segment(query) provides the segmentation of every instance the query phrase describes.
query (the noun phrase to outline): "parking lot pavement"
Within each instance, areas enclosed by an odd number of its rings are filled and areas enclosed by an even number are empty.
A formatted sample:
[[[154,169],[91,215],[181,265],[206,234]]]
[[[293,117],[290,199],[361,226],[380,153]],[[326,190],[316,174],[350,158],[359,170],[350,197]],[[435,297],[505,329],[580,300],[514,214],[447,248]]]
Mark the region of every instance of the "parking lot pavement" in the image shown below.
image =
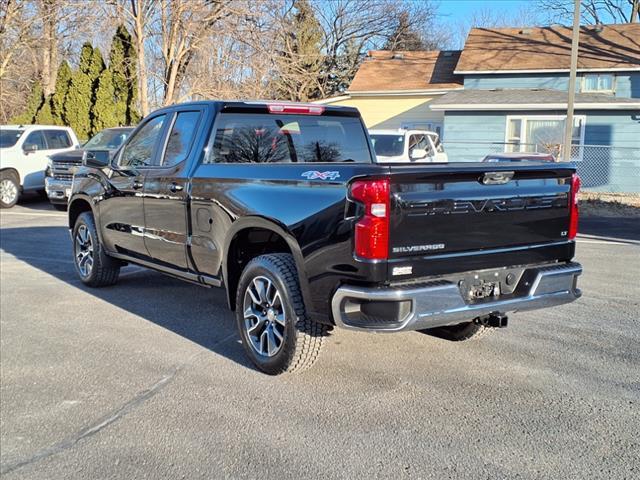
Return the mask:
[[[640,470],[640,359],[639,300],[640,244],[632,237],[635,229],[607,229],[607,220],[598,220],[578,245],[578,259],[586,267],[580,283],[585,295],[578,302],[553,309],[512,315],[510,326],[476,342],[452,343],[419,333],[376,335],[339,331],[333,332],[316,367],[302,375],[269,377],[254,371],[245,358],[221,291],[200,288],[136,267],[126,267],[118,286],[95,290],[83,287],[72,269],[66,216],[37,201],[0,213],[0,318],[0,471],[6,479],[145,478],[470,478],[638,478]]]

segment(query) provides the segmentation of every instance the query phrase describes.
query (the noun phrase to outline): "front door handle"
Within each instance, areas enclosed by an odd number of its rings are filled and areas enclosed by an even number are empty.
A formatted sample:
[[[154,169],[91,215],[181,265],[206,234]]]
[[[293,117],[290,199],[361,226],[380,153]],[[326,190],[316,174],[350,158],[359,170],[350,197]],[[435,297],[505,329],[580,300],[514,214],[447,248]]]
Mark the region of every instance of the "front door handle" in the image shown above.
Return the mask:
[[[176,183],[176,182],[172,182],[174,183],[171,183],[169,188],[171,192],[175,193],[183,190],[185,188],[181,185]]]
[[[137,180],[134,180],[133,184],[132,182],[132,188],[137,190],[143,188],[144,185],[143,182]]]

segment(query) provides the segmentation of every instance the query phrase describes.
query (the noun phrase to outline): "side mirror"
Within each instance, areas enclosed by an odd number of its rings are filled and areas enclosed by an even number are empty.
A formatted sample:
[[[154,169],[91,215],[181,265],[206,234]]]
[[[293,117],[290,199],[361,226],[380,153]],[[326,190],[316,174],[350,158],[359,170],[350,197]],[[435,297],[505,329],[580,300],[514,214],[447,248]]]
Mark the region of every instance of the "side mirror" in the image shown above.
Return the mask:
[[[25,154],[35,153],[38,149],[37,145],[35,144],[30,144],[23,147],[23,150]]]
[[[423,149],[414,148],[411,152],[410,155],[410,159],[412,160],[416,160],[425,158],[427,155],[427,150]]]
[[[91,150],[83,152],[83,165],[88,167],[101,168],[109,166],[111,159],[111,152],[107,150]]]

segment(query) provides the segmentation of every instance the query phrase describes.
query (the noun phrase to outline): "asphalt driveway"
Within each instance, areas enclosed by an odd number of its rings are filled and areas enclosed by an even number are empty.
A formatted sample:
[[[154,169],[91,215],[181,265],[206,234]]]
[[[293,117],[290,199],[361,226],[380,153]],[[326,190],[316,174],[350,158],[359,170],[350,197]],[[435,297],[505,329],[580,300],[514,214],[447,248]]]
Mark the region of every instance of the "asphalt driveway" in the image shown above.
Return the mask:
[[[578,302],[546,311],[512,315],[510,326],[476,342],[453,343],[418,333],[379,335],[335,331],[315,367],[302,375],[269,377],[254,370],[246,360],[221,291],[205,289],[136,267],[126,267],[116,287],[94,290],[82,286],[73,270],[65,215],[54,211],[44,202],[32,202],[0,213],[0,474],[7,479],[190,478],[509,478],[636,478],[640,477],[640,230],[638,219],[585,219],[577,257],[586,270],[580,281],[585,295]]]

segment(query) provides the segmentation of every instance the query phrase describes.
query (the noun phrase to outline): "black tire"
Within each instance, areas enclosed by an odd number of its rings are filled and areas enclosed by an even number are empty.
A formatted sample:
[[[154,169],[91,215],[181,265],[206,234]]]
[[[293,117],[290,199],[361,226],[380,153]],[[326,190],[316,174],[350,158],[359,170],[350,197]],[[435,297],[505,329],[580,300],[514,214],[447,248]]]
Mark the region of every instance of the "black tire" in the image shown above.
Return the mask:
[[[62,211],[67,211],[68,205],[66,204],[52,203],[52,207],[53,206],[55,210]]]
[[[424,333],[451,341],[457,341],[476,340],[486,335],[495,329],[484,325],[478,321],[472,321],[450,326],[439,327],[420,331]]]
[[[113,285],[117,282],[121,265],[119,261],[108,256],[105,252],[99,240],[93,216],[90,212],[85,212],[80,214],[74,226],[72,239],[73,245],[74,266],[82,282],[87,285],[93,287],[101,287]],[[79,249],[81,250],[85,248],[84,252],[91,250],[91,268],[83,268],[80,257]],[[82,247],[80,239],[86,234],[89,243],[87,247]],[[89,266],[85,260],[84,267]],[[81,258],[86,258],[86,254]]]
[[[240,279],[236,295],[236,320],[242,343],[248,356],[257,368],[267,374],[274,375],[286,372],[300,372],[310,367],[317,359],[327,332],[327,326],[311,320],[307,314],[301,294],[297,272],[293,257],[289,254],[270,254],[254,258],[245,268]],[[276,294],[270,295],[274,298],[279,294],[280,302],[265,303],[265,307],[272,305],[259,316],[251,314],[245,319],[245,295],[252,309],[256,303],[248,290],[251,286],[261,299],[263,295],[255,289],[256,282],[271,282]],[[263,334],[268,336],[267,330],[279,332],[280,344],[274,353],[261,354],[257,349],[263,346]],[[263,330],[258,329],[256,336],[250,335],[251,324],[255,321],[254,328],[260,323],[261,318]],[[266,287],[265,298],[269,297],[270,287]],[[271,338],[277,341],[277,337],[272,333]],[[269,318],[267,314],[271,314],[273,318]],[[281,320],[275,320],[282,315]]]
[[[0,208],[10,208],[17,204],[20,197],[20,183],[17,175],[13,172],[0,172]]]

